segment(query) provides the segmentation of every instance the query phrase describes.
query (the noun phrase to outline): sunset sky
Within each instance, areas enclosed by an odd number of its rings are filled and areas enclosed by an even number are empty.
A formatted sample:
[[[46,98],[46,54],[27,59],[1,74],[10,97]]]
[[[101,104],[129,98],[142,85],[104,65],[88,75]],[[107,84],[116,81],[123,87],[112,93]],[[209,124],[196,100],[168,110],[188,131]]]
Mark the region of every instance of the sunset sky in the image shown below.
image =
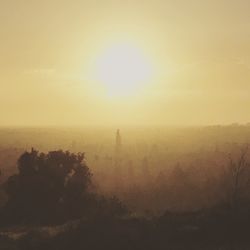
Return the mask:
[[[79,125],[194,125],[238,123],[250,122],[250,0],[177,0],[173,1],[163,0],[47,0],[40,1],[29,0],[0,0],[0,125],[27,125],[31,126],[56,125],[62,126]]]

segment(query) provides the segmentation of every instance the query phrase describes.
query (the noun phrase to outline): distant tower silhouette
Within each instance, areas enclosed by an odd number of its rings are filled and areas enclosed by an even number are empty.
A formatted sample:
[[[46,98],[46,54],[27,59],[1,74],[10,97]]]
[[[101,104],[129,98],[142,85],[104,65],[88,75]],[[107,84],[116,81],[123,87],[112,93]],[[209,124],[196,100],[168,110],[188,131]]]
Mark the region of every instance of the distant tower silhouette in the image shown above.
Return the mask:
[[[116,133],[115,144],[115,165],[119,165],[121,160],[121,153],[122,141],[120,133],[120,132],[119,128]]]
[[[116,133],[116,146],[115,147],[116,155],[119,155],[121,152],[122,141],[120,133],[120,132],[119,128]]]

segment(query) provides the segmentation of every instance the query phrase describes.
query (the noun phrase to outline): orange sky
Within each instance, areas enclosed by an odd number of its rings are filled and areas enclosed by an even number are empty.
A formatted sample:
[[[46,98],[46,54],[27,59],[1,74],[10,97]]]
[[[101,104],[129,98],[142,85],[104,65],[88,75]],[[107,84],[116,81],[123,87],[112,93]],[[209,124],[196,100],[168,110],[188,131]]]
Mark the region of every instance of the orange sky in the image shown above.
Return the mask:
[[[250,0],[244,0],[177,1],[157,0],[129,0],[125,1],[111,0],[46,0],[42,1],[24,0],[1,0],[0,21],[0,125],[89,125],[93,124],[116,125],[144,124],[148,125],[161,124],[176,124],[181,125],[230,123],[235,122],[244,123],[250,121],[250,29]],[[117,96],[110,97],[103,92],[102,82],[97,83],[89,78],[89,69],[105,50],[118,42],[131,43],[143,53],[154,69],[154,74],[148,83],[139,87],[135,92],[121,98]]]

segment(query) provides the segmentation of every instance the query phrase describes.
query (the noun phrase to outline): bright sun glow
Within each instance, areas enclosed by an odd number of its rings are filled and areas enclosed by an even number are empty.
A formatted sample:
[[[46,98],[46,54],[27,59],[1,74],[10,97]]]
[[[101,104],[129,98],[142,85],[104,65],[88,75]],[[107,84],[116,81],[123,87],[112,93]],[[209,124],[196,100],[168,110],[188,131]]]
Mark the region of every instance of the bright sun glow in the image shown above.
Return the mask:
[[[129,95],[133,94],[141,88],[145,84],[149,81],[152,75],[152,67],[147,59],[140,50],[139,48],[134,47],[127,44],[118,44],[120,45],[115,45],[110,48],[105,50],[100,56],[97,61],[96,65],[95,74],[98,81],[104,84],[108,94],[115,96]]]

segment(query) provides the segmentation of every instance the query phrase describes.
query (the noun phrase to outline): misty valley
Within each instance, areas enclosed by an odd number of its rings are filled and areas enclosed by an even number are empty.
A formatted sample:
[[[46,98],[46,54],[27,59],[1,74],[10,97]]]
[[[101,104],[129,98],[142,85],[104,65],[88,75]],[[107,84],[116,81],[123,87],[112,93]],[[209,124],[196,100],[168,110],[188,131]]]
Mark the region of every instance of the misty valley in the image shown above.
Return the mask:
[[[0,243],[1,249],[158,249],[249,249],[250,243],[248,235],[250,227],[250,151],[248,147],[250,140],[250,125],[231,124],[227,126],[181,127],[126,127],[119,129],[108,127],[82,128],[26,128],[0,128],[0,168],[1,172],[0,209]]]

